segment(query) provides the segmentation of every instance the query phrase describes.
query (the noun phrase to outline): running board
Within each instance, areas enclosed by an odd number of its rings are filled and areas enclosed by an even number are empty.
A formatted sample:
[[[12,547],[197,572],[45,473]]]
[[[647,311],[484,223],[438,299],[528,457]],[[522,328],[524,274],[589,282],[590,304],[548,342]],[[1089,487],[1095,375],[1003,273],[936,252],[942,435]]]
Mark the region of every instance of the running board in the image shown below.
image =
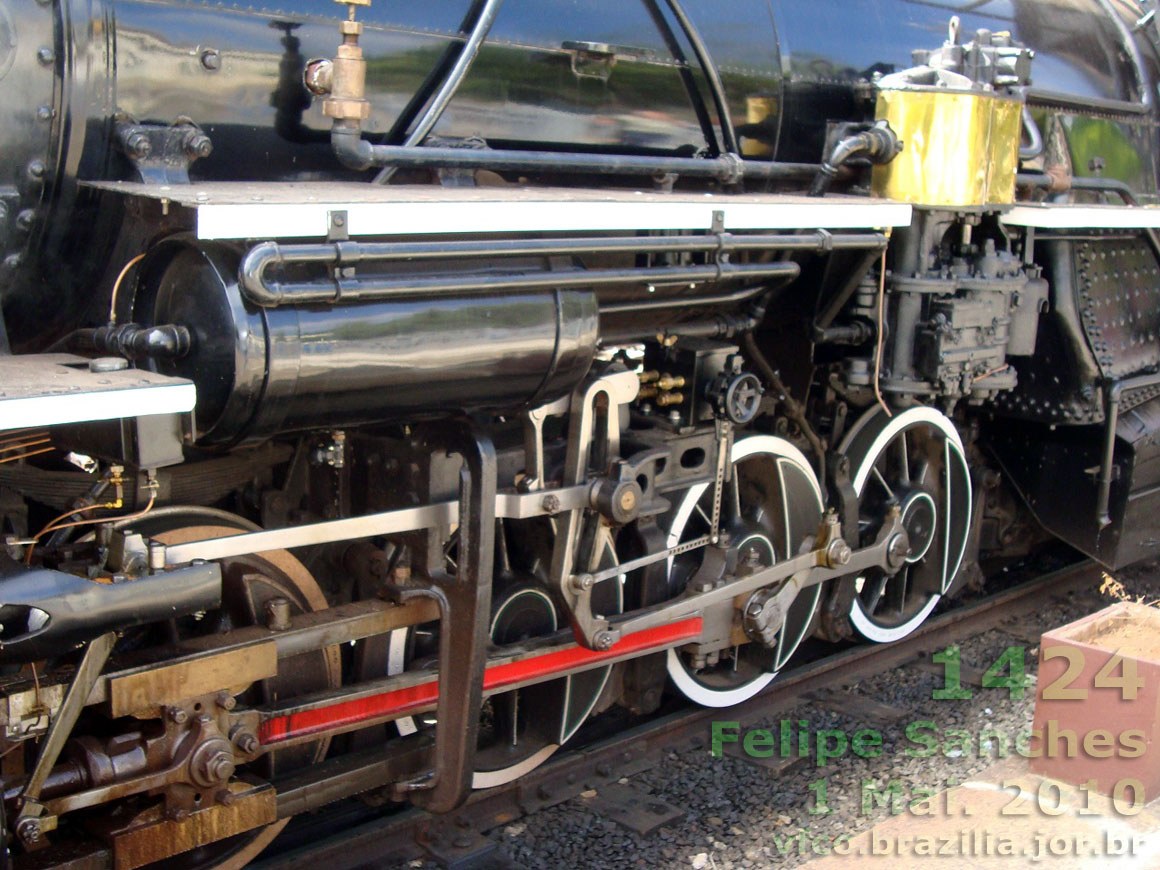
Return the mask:
[[[798,230],[803,229],[865,229],[911,225],[912,207],[908,204],[864,197],[830,196],[823,198],[767,194],[736,194],[510,187],[492,188],[445,188],[434,186],[386,186],[352,183],[272,183],[217,182],[183,186],[163,186],[103,181],[89,186],[159,202],[166,211],[171,204],[195,211],[197,236],[201,240],[443,235],[493,233]]]

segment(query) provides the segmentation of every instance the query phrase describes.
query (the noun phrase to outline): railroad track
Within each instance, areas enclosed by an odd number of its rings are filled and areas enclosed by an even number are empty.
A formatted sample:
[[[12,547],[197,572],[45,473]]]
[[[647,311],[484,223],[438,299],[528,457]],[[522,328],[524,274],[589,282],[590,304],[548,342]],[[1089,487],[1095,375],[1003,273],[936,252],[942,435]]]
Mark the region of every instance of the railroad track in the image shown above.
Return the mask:
[[[1098,578],[1102,569],[1088,560],[1025,581],[931,619],[905,639],[889,645],[855,645],[784,672],[764,693],[729,709],[686,707],[579,748],[562,751],[531,774],[506,786],[474,793],[462,809],[447,816],[434,816],[413,808],[368,819],[369,809],[361,807],[322,813],[303,821],[282,847],[276,842],[271,853],[250,866],[256,870],[349,870],[372,863],[377,866],[424,857],[449,867],[506,866],[486,832],[594,789],[607,789],[621,779],[654,766],[663,752],[706,745],[710,723],[724,717],[745,727],[794,706],[814,693],[903,665],[947,645],[1001,627],[1034,610],[1046,597],[1061,596]],[[647,814],[650,810],[646,800],[626,811]],[[665,812],[663,802],[654,802],[657,814]],[[627,805],[634,803],[632,795],[620,798]]]

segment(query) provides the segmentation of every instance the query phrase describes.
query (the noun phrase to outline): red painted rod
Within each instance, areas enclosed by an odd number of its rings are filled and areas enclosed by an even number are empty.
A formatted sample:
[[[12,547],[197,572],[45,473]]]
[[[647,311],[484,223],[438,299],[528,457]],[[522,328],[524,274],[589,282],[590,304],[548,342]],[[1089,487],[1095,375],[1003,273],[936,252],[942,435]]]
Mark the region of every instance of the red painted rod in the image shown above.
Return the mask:
[[[703,629],[702,617],[695,617],[627,635],[607,651],[595,651],[576,645],[549,651],[517,661],[489,666],[484,673],[484,692],[493,692],[516,684],[595,666],[602,662],[654,649],[667,647],[698,637]],[[438,697],[438,680],[434,679],[411,687],[386,691],[376,695],[345,701],[338,701],[320,708],[296,712],[266,720],[258,729],[262,744],[270,745],[320,732],[338,729],[387,716],[399,716],[436,704]]]

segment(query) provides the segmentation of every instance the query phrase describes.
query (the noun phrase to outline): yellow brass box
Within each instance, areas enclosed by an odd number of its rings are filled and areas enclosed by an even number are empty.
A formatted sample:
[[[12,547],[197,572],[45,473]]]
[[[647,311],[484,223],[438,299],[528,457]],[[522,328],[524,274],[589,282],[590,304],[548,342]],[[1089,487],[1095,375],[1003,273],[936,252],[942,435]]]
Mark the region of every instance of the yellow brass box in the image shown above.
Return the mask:
[[[877,119],[887,121],[903,142],[903,150],[891,163],[873,168],[873,194],[918,205],[961,207],[1010,204],[1014,199],[1021,125],[1022,101],[983,93],[930,88],[881,89],[877,103]]]
[[[748,96],[746,100],[746,124],[752,126],[762,125],[770,122],[771,117],[775,119],[778,112],[778,99],[773,96]],[[741,151],[744,157],[757,158],[773,158],[773,146],[756,138],[745,137],[742,143]]]

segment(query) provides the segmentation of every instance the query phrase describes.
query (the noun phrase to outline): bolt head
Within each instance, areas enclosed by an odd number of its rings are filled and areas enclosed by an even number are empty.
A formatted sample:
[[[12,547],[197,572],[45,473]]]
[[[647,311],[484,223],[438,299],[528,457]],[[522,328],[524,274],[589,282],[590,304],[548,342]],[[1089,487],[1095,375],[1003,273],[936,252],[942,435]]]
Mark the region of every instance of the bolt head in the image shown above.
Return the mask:
[[[38,820],[31,818],[27,818],[19,823],[17,832],[21,838],[28,843],[37,843],[41,840],[42,836],[41,826]]]
[[[141,159],[148,157],[152,151],[152,144],[147,134],[138,132],[133,134],[128,137],[125,143],[126,149],[131,157]]]
[[[227,692],[220,692],[216,699],[216,703],[224,710],[233,710],[236,706],[237,700]]]
[[[839,567],[849,564],[852,556],[852,551],[848,544],[842,539],[837,539],[830,544],[828,556],[832,566]]]
[[[168,717],[170,721],[178,725],[185,724],[189,719],[187,711],[179,707],[171,707],[168,712]]]
[[[235,765],[231,757],[225,753],[215,756],[207,766],[207,772],[212,780],[223,781],[228,780],[233,774],[235,769]]]
[[[905,535],[900,533],[895,535],[890,541],[887,546],[887,554],[888,560],[893,567],[901,566],[911,552],[908,540]]]

